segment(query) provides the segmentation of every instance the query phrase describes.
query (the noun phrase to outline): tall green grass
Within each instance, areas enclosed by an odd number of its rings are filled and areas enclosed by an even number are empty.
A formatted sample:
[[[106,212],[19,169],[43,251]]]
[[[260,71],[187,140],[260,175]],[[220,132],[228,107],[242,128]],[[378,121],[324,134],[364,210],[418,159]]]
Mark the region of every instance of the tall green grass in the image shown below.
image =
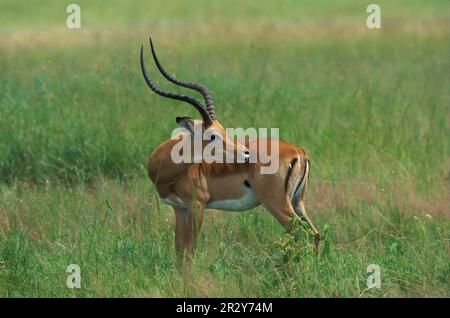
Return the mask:
[[[59,186],[3,188],[2,195],[2,236],[0,243],[0,295],[9,297],[26,296],[76,297],[176,296],[329,297],[349,297],[448,296],[448,224],[423,215],[413,216],[400,210],[394,205],[386,208],[379,204],[353,204],[349,210],[345,207],[313,211],[314,221],[319,224],[324,239],[321,254],[317,257],[310,237],[298,229],[293,240],[262,207],[246,213],[207,212],[192,272],[184,276],[174,270],[173,235],[173,214],[167,206],[159,207],[149,194],[147,180],[128,182],[102,180],[92,185],[80,185],[67,189]],[[367,267],[370,263],[381,266],[381,289],[366,290]],[[74,263],[81,266],[81,289],[74,290],[66,288],[67,266]]]
[[[160,55],[164,62],[181,77],[208,83],[215,96],[219,118],[226,127],[279,127],[281,136],[307,148],[320,175],[327,179],[354,177],[391,177],[392,170],[425,183],[445,172],[449,150],[446,135],[448,127],[447,106],[449,102],[446,51],[441,39],[404,37],[400,38],[361,39],[350,41],[343,46],[341,40],[328,39],[327,43],[296,43],[295,39],[270,43],[256,43],[228,42],[199,50],[194,45],[170,47],[159,45]],[[141,77],[138,65],[138,50],[141,39],[136,39],[135,44],[127,48],[97,47],[95,56],[89,47],[61,49],[50,51],[17,52],[2,59],[1,141],[0,174],[4,181],[19,179],[38,181],[49,179],[86,181],[100,175],[119,177],[141,175],[149,152],[161,141],[170,137],[176,115],[197,115],[189,106],[155,97],[147,88]]]

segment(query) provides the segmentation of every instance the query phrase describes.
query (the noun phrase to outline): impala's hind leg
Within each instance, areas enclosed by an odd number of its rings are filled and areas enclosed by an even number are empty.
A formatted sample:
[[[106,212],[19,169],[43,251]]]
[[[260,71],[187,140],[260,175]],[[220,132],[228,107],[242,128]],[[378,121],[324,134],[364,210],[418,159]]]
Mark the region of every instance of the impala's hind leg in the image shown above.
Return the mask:
[[[308,224],[312,230],[315,241],[315,245],[317,250],[319,249],[320,241],[320,234],[315,227],[308,217],[305,212],[300,216],[294,209],[294,208],[286,196],[283,200],[264,200],[262,203],[265,208],[277,219],[279,223],[286,227],[289,231],[293,231],[293,226],[292,222],[293,218],[299,217],[304,219]],[[304,206],[301,200],[302,211],[305,211]]]
[[[304,205],[304,201],[305,193],[307,188],[309,172],[309,160],[305,159],[307,160],[303,160],[304,164],[304,170],[303,175],[298,175],[297,179],[301,182],[293,189],[293,193],[291,199],[291,204],[295,212],[302,220],[306,221],[312,231],[314,237],[316,249],[319,250],[321,237],[320,238],[320,234],[308,216]]]
[[[279,223],[285,227],[290,231],[293,231],[293,226],[292,219],[296,218],[296,214],[291,204],[286,198],[282,200],[266,200],[262,201],[262,205],[276,218]]]
[[[320,246],[321,237],[320,234],[312,222],[309,218],[306,212],[304,205],[303,198],[298,202],[297,208],[296,206],[295,209],[296,213],[300,216],[300,218],[307,222],[311,229],[312,230],[315,242],[316,249],[318,250]]]

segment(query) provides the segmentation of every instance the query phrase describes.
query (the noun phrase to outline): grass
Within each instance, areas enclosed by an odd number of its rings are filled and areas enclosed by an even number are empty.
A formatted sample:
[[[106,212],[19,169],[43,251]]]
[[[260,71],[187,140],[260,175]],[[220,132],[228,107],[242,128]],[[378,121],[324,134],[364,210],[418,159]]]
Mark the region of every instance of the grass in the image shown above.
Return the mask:
[[[420,2],[380,1],[383,29],[370,31],[365,27],[366,2],[342,1],[337,4],[321,3],[246,1],[235,14],[236,2],[178,2],[164,6],[159,2],[76,2],[82,7],[82,30],[65,29],[65,6],[54,0],[43,6],[4,0],[0,5],[2,40],[0,48],[0,295],[9,297],[214,296],[325,297],[377,297],[450,296],[449,224],[449,84],[448,3],[441,1]],[[179,275],[173,268],[173,212],[160,203],[144,169],[149,152],[169,136],[179,115],[197,116],[188,106],[153,96],[143,82],[138,65],[138,47],[151,33],[163,64],[179,77],[204,83],[214,92],[219,120],[228,127],[279,127],[281,136],[307,149],[312,161],[311,184],[306,203],[313,221],[326,237],[320,258],[312,251],[311,240],[299,229],[292,239],[262,207],[245,213],[208,212],[190,278]],[[75,262],[82,269],[82,289],[73,291],[66,287],[66,267]],[[381,266],[381,289],[366,290],[367,266],[372,263]],[[162,87],[176,89],[158,78]]]

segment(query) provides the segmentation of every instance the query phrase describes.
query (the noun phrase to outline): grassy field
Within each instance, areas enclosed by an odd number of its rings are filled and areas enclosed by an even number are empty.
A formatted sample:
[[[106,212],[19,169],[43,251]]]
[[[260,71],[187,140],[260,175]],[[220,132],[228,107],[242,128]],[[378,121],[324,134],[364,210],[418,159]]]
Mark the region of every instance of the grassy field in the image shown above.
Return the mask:
[[[449,184],[450,176],[449,5],[447,1],[377,1],[382,11],[382,29],[370,30],[365,26],[367,2],[354,0],[336,1],[220,1],[76,1],[81,7],[82,29],[66,29],[66,3],[59,1],[26,1],[4,0],[0,4],[0,262],[0,297],[16,297],[209,296],[306,297],[375,297],[450,296],[450,241]],[[324,237],[322,253],[317,257],[312,247],[312,240],[301,229],[289,235],[263,207],[244,213],[207,212],[192,272],[183,276],[174,269],[174,216],[170,207],[162,205],[145,173],[148,153],[171,134],[177,116],[199,116],[187,105],[156,97],[143,82],[138,63],[139,47],[151,34],[163,64],[180,78],[202,82],[213,91],[219,120],[227,127],[279,127],[281,137],[307,149],[312,162],[311,181],[306,203],[310,215]],[[66,288],[66,267],[73,263],[81,266],[82,285],[79,290]],[[381,269],[381,288],[366,290],[367,265],[378,264]],[[175,89],[159,78],[161,87]]]

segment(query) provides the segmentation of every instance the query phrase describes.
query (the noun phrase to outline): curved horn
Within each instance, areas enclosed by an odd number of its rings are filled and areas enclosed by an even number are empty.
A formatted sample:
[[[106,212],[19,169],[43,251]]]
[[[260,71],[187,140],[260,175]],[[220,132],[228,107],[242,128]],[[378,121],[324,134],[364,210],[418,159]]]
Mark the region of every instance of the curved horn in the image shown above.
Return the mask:
[[[201,102],[194,98],[193,97],[182,94],[175,93],[169,92],[164,91],[158,88],[155,83],[151,80],[147,72],[144,61],[143,52],[143,44],[140,51],[140,60],[141,68],[145,81],[152,91],[159,95],[164,97],[182,101],[186,102],[190,104],[195,107],[200,114],[204,122],[206,127],[210,126],[212,124],[212,120],[210,115],[208,111],[204,107]]]
[[[149,39],[153,58],[158,69],[165,78],[171,82],[180,86],[188,88],[193,89],[201,93],[205,100],[206,105],[206,109],[208,112],[212,120],[216,120],[214,104],[212,95],[206,87],[200,84],[192,82],[188,82],[176,79],[173,75],[170,74],[163,68],[158,59],[155,52],[151,37]]]

